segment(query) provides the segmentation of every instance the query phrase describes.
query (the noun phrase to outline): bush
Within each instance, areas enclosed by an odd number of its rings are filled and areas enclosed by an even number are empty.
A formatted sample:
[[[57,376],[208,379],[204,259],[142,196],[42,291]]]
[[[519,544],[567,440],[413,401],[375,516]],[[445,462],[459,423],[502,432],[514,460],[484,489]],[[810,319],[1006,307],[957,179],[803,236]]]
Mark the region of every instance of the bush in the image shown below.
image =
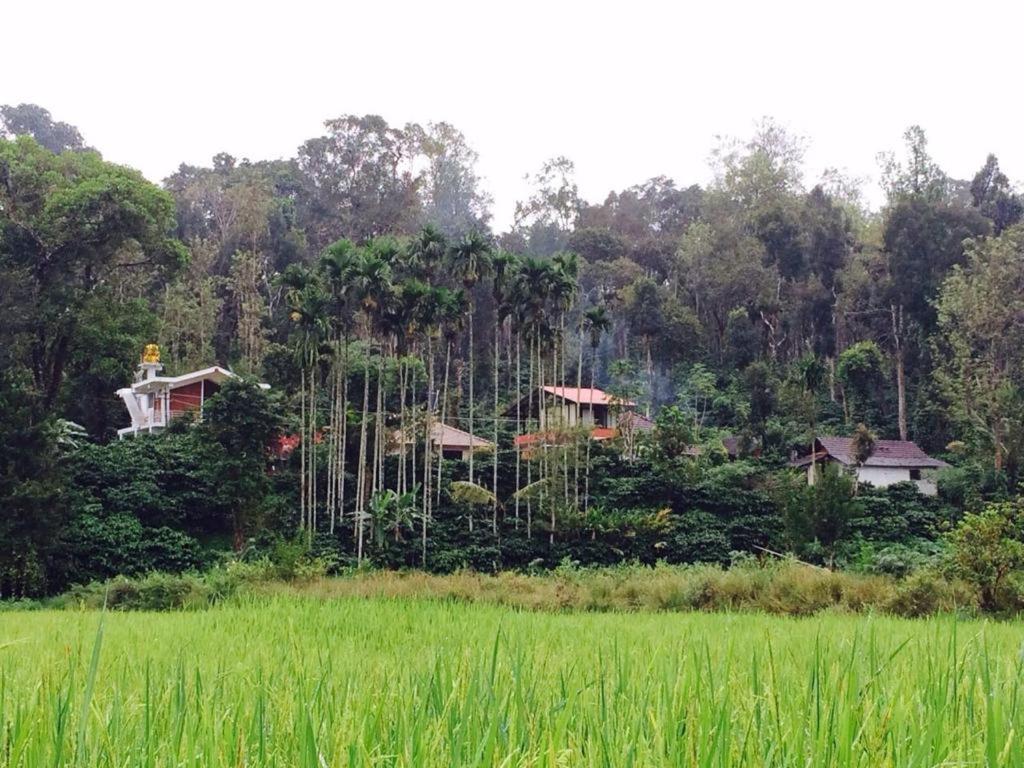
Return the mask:
[[[950,546],[948,569],[951,574],[963,579],[979,591],[982,609],[993,612],[1019,611],[1024,603],[1024,598],[1013,576],[1024,567],[1024,498],[1016,501],[990,504],[980,514],[968,514],[956,529],[946,536]]]
[[[937,613],[966,612],[972,613],[976,611],[978,604],[977,594],[967,585],[948,580],[935,571],[927,570],[915,573],[896,584],[896,591],[882,607],[888,612],[911,618],[927,616]]]

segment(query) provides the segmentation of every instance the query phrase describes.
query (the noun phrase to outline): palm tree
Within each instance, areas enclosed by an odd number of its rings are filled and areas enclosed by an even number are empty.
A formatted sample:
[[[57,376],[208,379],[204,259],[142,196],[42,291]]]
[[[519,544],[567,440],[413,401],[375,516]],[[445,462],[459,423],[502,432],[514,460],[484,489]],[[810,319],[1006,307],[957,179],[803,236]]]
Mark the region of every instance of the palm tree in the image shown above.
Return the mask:
[[[528,412],[532,413],[535,390],[538,397],[538,426],[543,425],[542,429],[547,429],[545,414],[545,400],[543,392],[543,348],[550,339],[551,331],[548,322],[548,308],[553,280],[553,262],[532,257],[525,257],[522,262],[516,286],[516,301],[529,342]],[[527,496],[527,537],[532,537],[532,494]],[[547,467],[547,441],[542,439],[543,460],[541,466],[542,480]],[[532,465],[527,463],[527,487],[533,486]],[[539,502],[543,506],[543,495]]]
[[[316,513],[316,453],[315,440],[317,419],[316,396],[316,378],[322,344],[329,331],[327,301],[316,274],[303,266],[292,264],[279,279],[285,290],[290,319],[297,327],[294,337],[296,359],[301,371],[300,395],[301,415],[300,529],[307,530],[307,541],[310,545],[317,524]]]
[[[469,297],[468,307],[469,329],[469,424],[470,444],[472,448],[474,433],[474,380],[475,376],[474,365],[474,303],[472,299],[472,290],[476,283],[490,271],[490,256],[492,248],[489,239],[477,232],[471,232],[460,239],[450,249],[450,259],[456,274],[460,277]],[[469,482],[474,482],[474,452],[471,448],[469,456]]]
[[[391,295],[391,267],[385,260],[371,249],[362,249],[354,269],[352,282],[354,291],[359,300],[366,348],[364,371],[364,386],[360,435],[355,522],[355,534],[357,541],[357,562],[362,562],[367,498],[366,469],[368,439],[370,356],[378,325],[378,319],[381,311]]]
[[[328,510],[330,517],[330,533],[334,534],[335,518],[343,519],[345,496],[345,471],[347,463],[348,361],[351,310],[350,297],[358,250],[348,240],[340,240],[327,247],[320,260],[320,270],[324,276],[329,293],[329,311],[334,342],[333,366],[334,370],[334,395],[331,413],[331,439],[329,451]],[[340,336],[343,341],[343,351],[338,349]]]
[[[579,269],[579,261],[576,254],[563,252],[553,255],[552,260],[551,298],[558,315],[558,324],[559,328],[558,345],[555,352],[556,360],[554,364],[555,375],[560,385],[565,386],[565,314],[572,306],[577,290],[577,281]],[[562,452],[564,501],[567,506],[569,502],[568,477],[568,452],[563,448]],[[577,402],[575,412],[577,425],[579,420],[579,403]],[[564,420],[565,410],[561,409],[560,416]]]
[[[460,334],[463,322],[467,314],[468,299],[465,291],[461,290],[454,291],[446,289],[440,294],[442,301],[440,312],[440,324],[443,330],[446,350],[445,354],[444,375],[441,402],[441,423],[445,424],[447,419],[449,376],[451,352],[454,341]],[[438,450],[437,479],[436,495],[438,504],[440,503],[441,485],[441,477],[443,457],[442,452]]]
[[[516,275],[515,271],[518,265],[518,259],[514,254],[504,251],[499,251],[492,257],[492,272],[493,276],[492,291],[495,314],[493,348],[493,391],[494,397],[493,408],[493,442],[494,450],[491,494],[493,499],[492,516],[492,533],[497,536],[498,503],[497,498],[498,490],[499,432],[498,428],[499,406],[500,328],[512,314],[513,307],[510,302],[512,290]]]
[[[591,395],[590,410],[593,414],[593,407],[592,394],[595,383],[595,376],[597,365],[597,351],[600,344],[601,336],[611,328],[611,319],[605,307],[600,305],[589,308],[584,314],[580,330],[588,332],[592,354],[590,376],[590,389]],[[589,504],[591,441],[588,435],[585,468],[586,466],[584,500],[584,511],[588,510]]]
[[[396,331],[396,351],[399,357],[400,444],[398,489],[399,493],[405,492],[407,485],[407,468],[405,442],[407,433],[406,398],[407,376],[409,372],[408,357],[408,349],[409,341],[415,339],[419,332],[422,313],[422,305],[430,292],[430,286],[416,278],[407,278],[399,286],[396,292],[396,300],[393,311],[394,315],[393,324]]]
[[[435,402],[435,358],[433,345],[440,332],[444,317],[444,308],[450,302],[447,296],[449,289],[441,287],[431,287],[418,304],[418,323],[425,333],[427,345],[427,365],[428,371],[425,418],[423,462],[423,496],[421,514],[421,565],[426,568],[427,550],[427,532],[431,514],[432,495],[431,490],[432,467],[431,458],[431,438],[433,429]]]
[[[417,276],[428,282],[432,282],[437,268],[443,261],[448,253],[449,248],[446,236],[432,224],[427,224],[409,242],[405,252],[405,267],[412,275]]]

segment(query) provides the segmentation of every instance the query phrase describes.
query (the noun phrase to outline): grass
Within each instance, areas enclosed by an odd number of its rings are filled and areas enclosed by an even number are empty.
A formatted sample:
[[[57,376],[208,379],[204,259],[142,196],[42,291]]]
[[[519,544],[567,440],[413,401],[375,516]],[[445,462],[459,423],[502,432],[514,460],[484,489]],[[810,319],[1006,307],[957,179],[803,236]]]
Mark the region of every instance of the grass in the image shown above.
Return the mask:
[[[751,614],[534,612],[494,605],[401,598],[319,598],[278,595],[238,598],[200,612],[11,611],[0,614],[0,767],[195,767],[480,766],[715,766],[1024,766],[1024,676],[1020,624],[825,614],[806,619]]]
[[[851,572],[831,572],[792,562],[749,562],[726,569],[715,566],[626,565],[602,568],[559,568],[552,572],[484,574],[466,571],[442,575],[413,571],[360,571],[328,579],[312,565],[297,573],[282,573],[269,563],[234,564],[202,574],[170,575],[160,574],[77,587],[66,594],[42,604],[52,607],[97,608],[107,604],[118,610],[202,609],[242,594],[279,594],[328,598],[351,597],[426,598],[490,604],[545,611],[742,611],[801,616],[827,612],[867,612],[909,617],[955,612],[967,617],[978,614],[978,590],[931,571],[919,571],[904,579]]]

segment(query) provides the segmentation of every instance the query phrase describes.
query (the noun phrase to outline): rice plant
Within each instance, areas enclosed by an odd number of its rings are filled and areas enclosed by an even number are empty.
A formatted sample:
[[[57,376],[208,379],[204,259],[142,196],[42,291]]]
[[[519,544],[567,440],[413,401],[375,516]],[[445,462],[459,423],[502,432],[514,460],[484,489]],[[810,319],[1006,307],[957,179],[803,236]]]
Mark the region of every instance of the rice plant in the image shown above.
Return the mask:
[[[205,611],[176,613],[0,612],[0,767],[158,767],[515,766],[707,766],[1024,766],[1022,694],[1024,671],[1020,625],[938,618],[925,621],[827,614],[801,619],[746,614],[532,613],[496,606],[420,600],[277,597],[243,599]]]

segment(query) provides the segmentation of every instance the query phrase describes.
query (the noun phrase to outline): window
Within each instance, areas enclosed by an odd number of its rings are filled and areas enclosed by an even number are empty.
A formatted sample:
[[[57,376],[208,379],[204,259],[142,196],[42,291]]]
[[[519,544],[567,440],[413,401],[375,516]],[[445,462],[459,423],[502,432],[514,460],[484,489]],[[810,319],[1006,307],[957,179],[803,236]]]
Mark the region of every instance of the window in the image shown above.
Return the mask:
[[[914,481],[921,480],[921,469],[910,469],[910,479]]]

